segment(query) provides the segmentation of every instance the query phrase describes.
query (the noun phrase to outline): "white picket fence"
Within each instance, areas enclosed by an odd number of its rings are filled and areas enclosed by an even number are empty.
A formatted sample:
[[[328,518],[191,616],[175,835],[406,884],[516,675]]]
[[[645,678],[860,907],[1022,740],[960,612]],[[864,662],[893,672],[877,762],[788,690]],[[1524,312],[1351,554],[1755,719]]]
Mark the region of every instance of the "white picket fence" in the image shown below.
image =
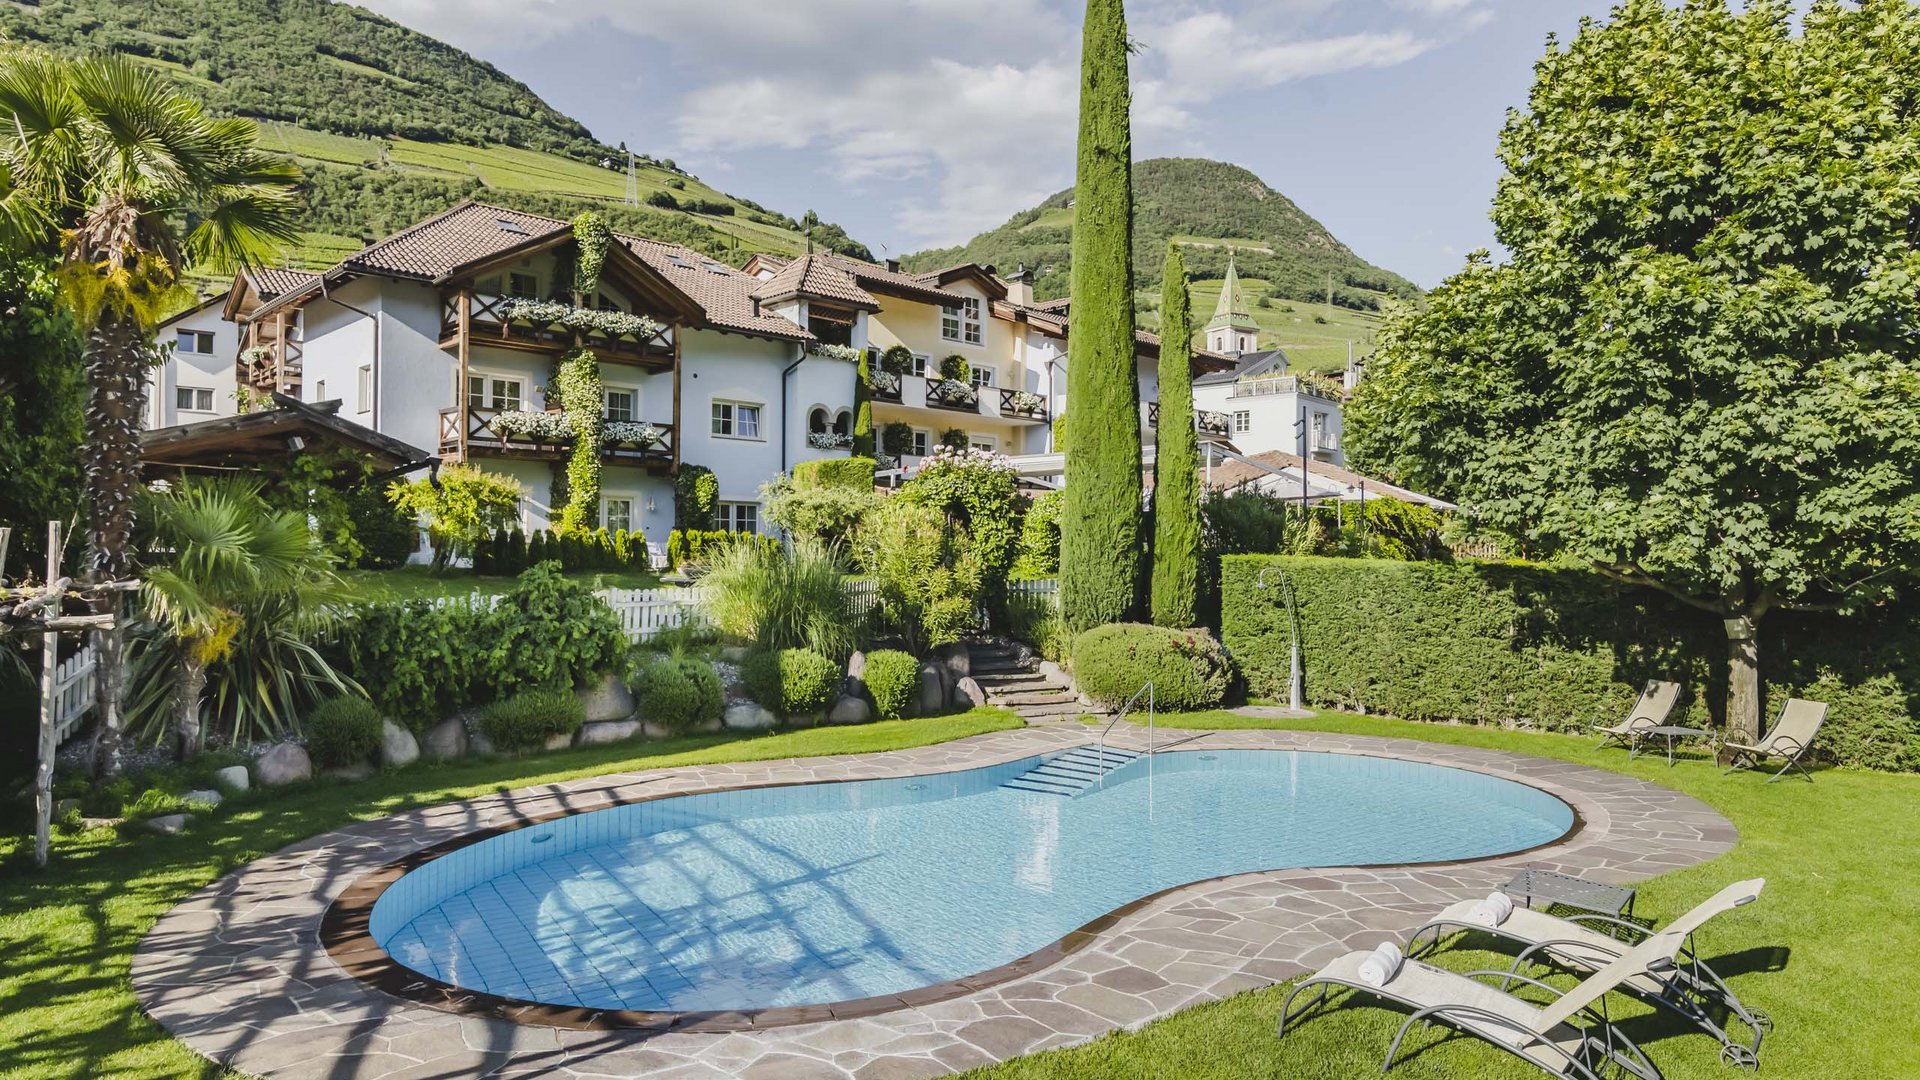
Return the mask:
[[[94,681],[95,653],[91,646],[87,646],[71,657],[57,665],[55,672],[55,707],[54,722],[56,743],[63,742],[77,729],[81,721],[94,705],[95,697]]]
[[[665,631],[698,624],[706,591],[696,587],[662,587],[632,590],[615,588],[599,590],[596,594],[616,615],[631,642],[644,642]],[[845,587],[853,614],[862,618],[869,613],[878,599],[877,583],[869,578],[848,578]],[[1057,597],[1057,583],[1052,579],[1010,582],[1010,591],[1016,595]],[[498,602],[499,596],[475,594],[471,596],[443,597],[434,600],[435,606],[465,605],[488,611]]]

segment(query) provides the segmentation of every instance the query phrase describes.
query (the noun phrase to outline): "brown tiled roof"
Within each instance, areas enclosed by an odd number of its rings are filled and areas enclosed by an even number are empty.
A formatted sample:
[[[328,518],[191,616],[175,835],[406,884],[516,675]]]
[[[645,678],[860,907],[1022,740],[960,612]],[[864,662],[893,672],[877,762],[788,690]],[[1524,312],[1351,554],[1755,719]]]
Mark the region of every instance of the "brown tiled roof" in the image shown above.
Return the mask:
[[[418,223],[373,244],[344,259],[328,276],[343,273],[369,273],[430,280],[442,278],[458,268],[535,243],[571,226],[565,221],[474,202],[465,202],[445,212]]]
[[[991,267],[972,262],[963,262],[918,275],[918,281],[933,287],[943,287],[958,278],[972,278],[984,287],[993,299],[1003,299],[1007,294],[1005,282],[995,276]]]
[[[841,302],[870,310],[879,310],[879,305],[872,295],[863,290],[849,272],[829,264],[817,255],[809,254],[788,264],[772,277],[757,284],[752,296],[766,303],[797,297]]]
[[[966,298],[962,295],[943,289],[919,276],[832,252],[816,253],[816,257],[850,274],[860,286],[872,291],[935,304],[959,304]]]
[[[808,331],[782,316],[759,311],[753,292],[763,282],[683,246],[616,234],[626,247],[704,309],[707,321],[716,328],[805,343],[814,339]]]
[[[249,271],[248,276],[260,298],[266,300],[291,292],[302,291],[318,283],[318,275],[307,271],[270,267]]]
[[[1354,487],[1364,484],[1368,495],[1380,495],[1415,504],[1445,507],[1451,504],[1336,466],[1314,461],[1306,463],[1305,468],[1313,477]],[[1227,490],[1273,475],[1240,461],[1229,460],[1212,466],[1210,473],[1203,473],[1203,482],[1215,489]],[[1302,469],[1302,460],[1298,455],[1282,451],[1270,451],[1248,455],[1249,459],[1273,469]]]
[[[1006,301],[996,301],[992,307],[992,314],[1008,321],[1025,322],[1048,334],[1065,339],[1068,333],[1069,321],[1069,305],[1066,297],[1039,305],[1021,305]],[[1233,367],[1231,358],[1205,350],[1196,349],[1193,354],[1192,365],[1197,375]],[[1157,354],[1161,340],[1152,333],[1136,330],[1135,335],[1137,343]]]

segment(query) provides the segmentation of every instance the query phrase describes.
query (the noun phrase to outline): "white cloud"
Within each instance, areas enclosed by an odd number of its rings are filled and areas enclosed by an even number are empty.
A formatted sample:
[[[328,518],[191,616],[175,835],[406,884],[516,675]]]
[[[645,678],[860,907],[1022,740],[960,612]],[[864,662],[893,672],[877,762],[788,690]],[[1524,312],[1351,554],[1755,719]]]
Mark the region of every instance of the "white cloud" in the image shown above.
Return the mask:
[[[1070,183],[1076,125],[1082,0],[495,0],[361,0],[402,22],[481,53],[513,70],[500,51],[503,37],[519,47],[567,34],[613,33],[666,46],[667,70],[648,72],[649,88],[679,87],[672,110],[675,146],[648,148],[692,162],[721,162],[729,152],[769,149],[817,155],[820,183],[858,187],[908,180],[924,195],[889,198],[902,239],[913,244],[958,242]],[[1314,77],[1405,63],[1476,22],[1484,0],[1136,0],[1129,4],[1131,32],[1146,48],[1133,62],[1135,140],[1205,153],[1201,108],[1228,95]]]

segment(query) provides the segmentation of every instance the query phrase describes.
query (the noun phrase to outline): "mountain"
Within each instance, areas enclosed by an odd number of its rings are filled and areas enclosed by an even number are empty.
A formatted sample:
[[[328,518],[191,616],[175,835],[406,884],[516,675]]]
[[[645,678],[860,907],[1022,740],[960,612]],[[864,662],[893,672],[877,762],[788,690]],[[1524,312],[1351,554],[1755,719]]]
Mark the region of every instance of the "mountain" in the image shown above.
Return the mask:
[[[1388,297],[1418,297],[1419,289],[1404,278],[1362,260],[1298,206],[1243,167],[1204,159],[1163,158],[1139,162],[1135,167],[1135,275],[1145,311],[1151,311],[1158,296],[1165,253],[1170,239],[1184,243],[1189,271],[1196,283],[1212,279],[1216,296],[1232,250],[1241,278],[1252,279],[1265,300],[1327,301],[1331,284],[1332,307],[1374,313]],[[988,263],[1005,272],[1022,265],[1036,272],[1036,296],[1044,300],[1064,295],[1068,289],[1074,192],[1069,188],[961,246],[920,252],[902,259],[905,266],[922,271],[964,261]],[[1213,309],[1195,303],[1196,317],[1203,323]]]
[[[460,50],[351,4],[315,0],[0,0],[0,39],[39,44],[61,52],[118,52],[165,73],[217,112],[256,119],[264,143],[298,162],[307,174],[307,240],[286,255],[290,265],[325,266],[364,243],[471,196],[559,217],[598,208],[616,228],[686,244],[718,258],[744,259],[753,252],[797,253],[804,245],[800,221],[715,190],[668,162],[636,153],[630,181],[626,148],[600,144],[584,125],[552,108],[524,84]],[[866,249],[829,223],[814,228],[815,243],[865,257]]]

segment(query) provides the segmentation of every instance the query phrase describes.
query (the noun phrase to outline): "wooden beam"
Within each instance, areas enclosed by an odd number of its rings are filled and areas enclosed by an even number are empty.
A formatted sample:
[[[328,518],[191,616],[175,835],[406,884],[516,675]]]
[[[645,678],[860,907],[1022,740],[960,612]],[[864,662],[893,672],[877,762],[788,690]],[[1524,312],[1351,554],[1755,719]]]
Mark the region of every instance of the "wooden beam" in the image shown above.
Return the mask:
[[[673,363],[673,396],[672,401],[673,449],[672,468],[677,471],[682,461],[682,446],[685,435],[685,428],[682,417],[682,341],[685,325],[675,325],[673,333],[674,348]]]
[[[462,285],[458,300],[457,315],[458,357],[459,369],[454,406],[456,410],[456,428],[458,440],[458,458],[463,463],[467,461],[469,420],[467,401],[469,390],[472,291],[470,285]]]
[[[42,661],[38,750],[34,787],[36,824],[35,841],[35,865],[40,868],[46,868],[49,855],[52,812],[52,775],[57,746],[55,740],[55,721],[59,636],[56,629],[49,628],[42,636]],[[62,526],[58,520],[48,522],[47,581],[59,581],[62,550]]]

